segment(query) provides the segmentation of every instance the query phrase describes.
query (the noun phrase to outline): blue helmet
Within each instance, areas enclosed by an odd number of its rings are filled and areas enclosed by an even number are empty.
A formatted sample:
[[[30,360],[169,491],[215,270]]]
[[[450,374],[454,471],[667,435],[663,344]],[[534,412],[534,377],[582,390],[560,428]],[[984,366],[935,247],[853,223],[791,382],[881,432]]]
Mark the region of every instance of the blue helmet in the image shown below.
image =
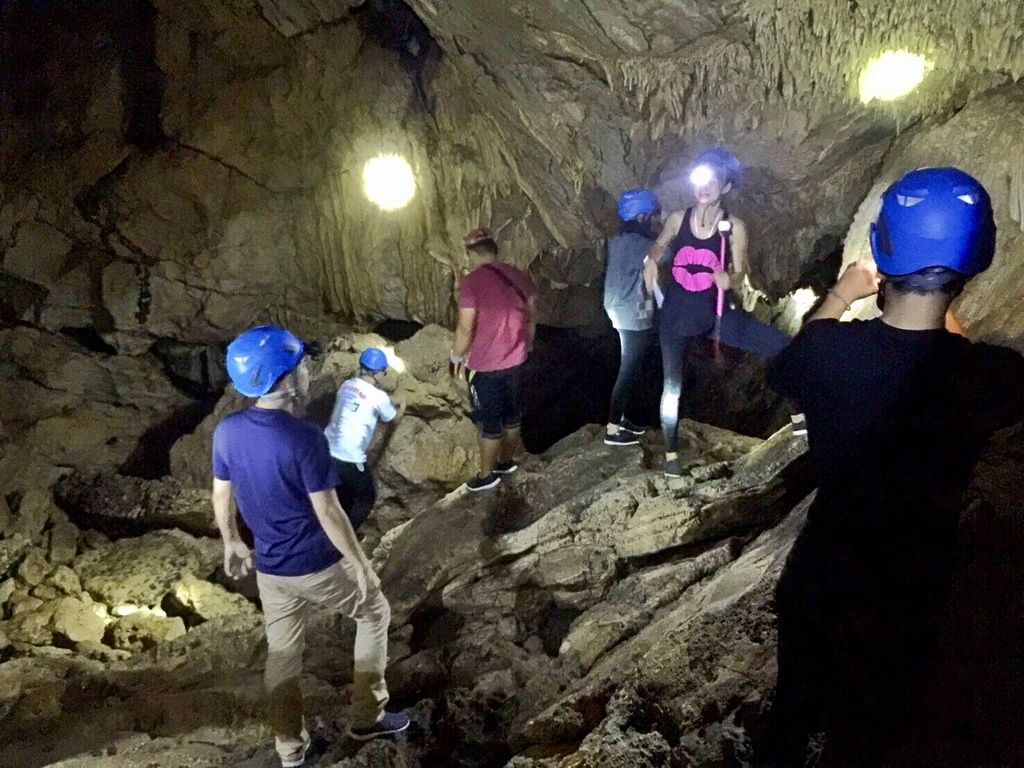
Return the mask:
[[[386,355],[381,349],[374,347],[370,347],[363,351],[359,358],[359,364],[361,368],[371,372],[380,372],[388,369],[388,363]]]
[[[740,181],[742,173],[742,167],[735,155],[723,148],[714,148],[702,152],[695,160],[694,167],[709,166],[714,170],[718,179],[723,186],[727,184],[737,185]]]
[[[267,325],[252,328],[242,333],[228,345],[226,356],[227,371],[237,390],[247,397],[260,397],[268,393],[281,378],[297,366],[304,354],[304,343],[285,329]]]
[[[622,221],[631,221],[643,215],[649,215],[660,211],[660,206],[654,194],[649,189],[631,189],[624,192],[618,200],[618,215]]]
[[[885,191],[877,220],[871,226],[869,243],[880,273],[895,276],[911,274],[930,267],[944,267],[968,276],[982,272],[991,264],[994,254],[996,229],[990,197],[980,182],[962,170],[950,167],[917,169],[904,175]]]

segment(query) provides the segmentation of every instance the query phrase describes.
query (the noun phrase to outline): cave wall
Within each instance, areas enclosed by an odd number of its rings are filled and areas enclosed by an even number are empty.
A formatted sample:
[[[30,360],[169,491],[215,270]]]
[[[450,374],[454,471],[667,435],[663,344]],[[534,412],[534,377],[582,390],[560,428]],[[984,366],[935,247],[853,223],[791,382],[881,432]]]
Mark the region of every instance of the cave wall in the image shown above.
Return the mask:
[[[750,223],[753,286],[773,298],[785,295],[821,262],[835,257],[849,231],[853,245],[880,185],[907,164],[955,160],[1007,193],[1006,202],[1020,208],[1021,164],[1002,155],[1013,143],[977,140],[970,152],[950,152],[962,133],[983,133],[960,116],[988,93],[1008,93],[1024,71],[1024,8],[1019,3],[950,1],[938,4],[812,0],[707,2],[511,0],[266,0],[238,1],[119,0],[105,4],[5,3],[0,34],[5,63],[0,104],[0,301],[5,319],[27,320],[48,329],[94,327],[121,351],[142,351],[160,336],[199,342],[222,341],[252,321],[275,320],[322,339],[333,335],[339,321],[384,318],[450,322],[463,231],[482,223],[496,228],[513,262],[532,265],[545,321],[566,326],[598,321],[603,239],[614,226],[615,197],[626,187],[650,183],[668,208],[685,201],[684,167],[700,149],[725,143],[743,160],[747,176],[729,206]],[[935,66],[922,88],[894,106],[862,105],[855,98],[857,72],[871,54],[902,45],[930,56]],[[360,175],[364,161],[378,152],[400,152],[412,163],[420,187],[414,201],[400,212],[384,213],[364,199]],[[990,318],[991,290],[978,288],[961,303],[966,322],[991,338],[1017,338],[1003,316]],[[1018,99],[1004,105],[1019,116]]]
[[[162,93],[145,140],[131,134],[132,91],[140,87],[112,35],[140,3],[124,2],[121,9],[50,11],[62,34],[51,28],[39,57],[55,65],[8,83],[4,93],[20,94],[24,79],[66,97],[16,105],[5,103],[2,177],[0,228],[5,295],[27,282],[34,290],[16,315],[49,329],[94,326],[122,351],[142,350],[157,336],[196,341],[223,339],[256,320],[273,320],[318,337],[328,337],[340,318],[395,317],[425,321],[449,318],[462,233],[479,221],[509,220],[521,255],[539,250],[544,228],[516,184],[509,164],[446,70],[436,71],[436,50],[403,57],[375,43],[362,20],[348,12],[290,39],[269,24],[256,7],[215,2],[147,4],[141,28],[153,35],[147,77],[158,80]],[[398,212],[384,213],[365,200],[360,182],[363,162],[382,151],[404,154],[415,169],[420,190],[410,206]],[[10,12],[4,28],[7,47],[28,27],[28,15]],[[432,89],[449,94],[441,103]]]

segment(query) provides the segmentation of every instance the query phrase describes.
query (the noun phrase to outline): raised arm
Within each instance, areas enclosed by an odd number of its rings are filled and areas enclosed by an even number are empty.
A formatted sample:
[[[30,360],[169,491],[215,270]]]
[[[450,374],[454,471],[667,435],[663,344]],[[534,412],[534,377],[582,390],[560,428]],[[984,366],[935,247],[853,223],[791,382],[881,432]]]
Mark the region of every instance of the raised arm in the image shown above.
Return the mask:
[[[650,251],[644,265],[644,284],[648,293],[652,293],[657,283],[658,270],[665,257],[669,245],[674,237],[678,234],[684,215],[684,211],[677,211],[667,215],[661,231]]]

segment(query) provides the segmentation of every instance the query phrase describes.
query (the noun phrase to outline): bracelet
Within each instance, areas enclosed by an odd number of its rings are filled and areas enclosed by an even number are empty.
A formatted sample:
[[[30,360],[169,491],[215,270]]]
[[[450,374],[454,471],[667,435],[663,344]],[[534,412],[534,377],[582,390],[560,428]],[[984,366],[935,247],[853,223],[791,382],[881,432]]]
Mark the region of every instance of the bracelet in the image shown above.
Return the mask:
[[[841,296],[838,293],[835,289],[829,289],[827,293],[835,298],[839,301],[844,305],[845,309],[844,311],[851,311],[851,304],[848,302]]]

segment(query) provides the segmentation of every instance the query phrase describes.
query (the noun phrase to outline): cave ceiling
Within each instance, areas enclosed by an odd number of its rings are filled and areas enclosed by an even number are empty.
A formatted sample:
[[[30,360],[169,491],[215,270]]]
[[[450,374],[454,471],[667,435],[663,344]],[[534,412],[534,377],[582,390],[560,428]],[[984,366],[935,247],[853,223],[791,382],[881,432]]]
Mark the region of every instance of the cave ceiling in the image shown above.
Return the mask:
[[[601,241],[614,226],[614,201],[622,189],[649,183],[669,208],[684,201],[683,169],[699,150],[719,143],[734,150],[746,171],[731,208],[750,222],[754,285],[773,298],[787,294],[814,263],[833,255],[846,238],[858,245],[880,186],[913,164],[960,163],[993,188],[1004,250],[1019,243],[1022,175],[1019,79],[1024,70],[1024,5],[1016,2],[928,2],[566,0],[291,0],[154,2],[137,22],[150,46],[98,45],[111,21],[93,17],[78,36],[99,51],[86,65],[49,68],[72,92],[47,106],[46,118],[6,133],[0,229],[4,272],[47,293],[26,293],[41,326],[96,324],[119,347],[156,336],[206,341],[224,339],[253,320],[272,319],[316,335],[341,318],[449,320],[464,230],[482,223],[499,230],[511,260],[528,265],[549,294],[549,320],[562,324],[591,321],[602,267]],[[865,62],[885,49],[905,49],[927,56],[933,68],[916,92],[894,104],[860,104],[855,85]],[[404,155],[417,173],[418,194],[407,208],[389,215],[367,204],[359,180],[364,161],[381,151]],[[967,297],[967,320],[983,321],[988,299]],[[1024,329],[991,322],[992,335],[1018,341]],[[1008,264],[1004,277],[1020,282],[1020,271]],[[158,110],[141,97],[157,89]]]

